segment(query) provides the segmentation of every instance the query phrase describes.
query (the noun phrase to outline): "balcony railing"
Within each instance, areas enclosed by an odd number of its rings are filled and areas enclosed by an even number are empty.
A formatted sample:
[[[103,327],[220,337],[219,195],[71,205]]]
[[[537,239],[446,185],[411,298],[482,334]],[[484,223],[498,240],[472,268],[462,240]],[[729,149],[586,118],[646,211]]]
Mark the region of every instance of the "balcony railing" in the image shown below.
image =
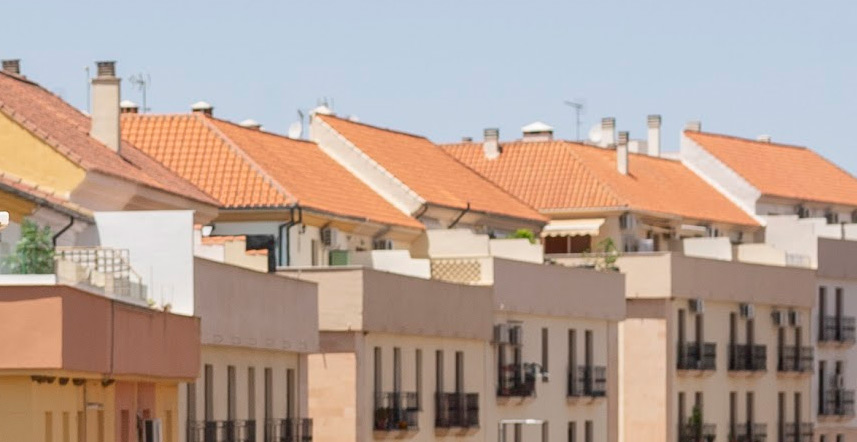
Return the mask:
[[[855,414],[854,402],[855,394],[854,390],[836,389],[828,389],[823,392],[823,396],[820,408],[820,415],[825,416],[848,417],[853,417]]]
[[[763,345],[739,345],[730,345],[729,360],[729,370],[734,371],[765,371],[767,367],[766,347]]]
[[[225,421],[192,421],[188,423],[188,442],[255,442],[256,430],[256,420],[227,420]]]
[[[85,285],[102,291],[107,295],[131,300],[136,302],[145,303],[147,298],[147,292],[140,276],[131,268],[129,251],[125,249],[116,249],[100,247],[56,247],[55,252],[56,269],[57,278],[60,282],[72,285]]]
[[[678,348],[677,367],[680,370],[716,370],[716,345],[713,343],[698,343],[694,342],[692,343],[679,344]]]
[[[436,413],[435,428],[479,428],[479,397],[478,393],[436,393]]]
[[[805,346],[801,347],[791,346],[785,346],[780,349],[778,360],[778,371],[783,372],[792,372],[807,373],[813,371],[813,367],[814,351],[813,347]]]
[[[579,366],[573,369],[568,372],[568,390],[567,395],[570,397],[604,397],[606,394],[606,367],[602,366]]]
[[[306,418],[288,418],[286,419],[269,419],[266,423],[265,442],[311,442],[313,439],[312,424],[312,419]]]
[[[785,423],[783,430],[783,442],[812,442],[813,438],[813,425],[810,423],[795,423]]]
[[[499,382],[497,394],[498,397],[527,397],[535,395],[535,383],[536,375],[534,366],[528,366],[513,364],[509,364],[501,368],[499,375]]]
[[[417,393],[413,392],[387,392],[383,393],[376,393],[375,401],[374,424],[373,426],[375,431],[388,431],[401,430],[406,431],[418,429],[418,416],[419,410]]]
[[[764,442],[767,438],[767,425],[763,423],[744,423],[735,425],[734,433],[728,442]]]
[[[695,424],[686,423],[679,425],[679,442],[709,442],[714,441],[716,434],[716,425],[711,423]]]
[[[843,316],[842,317],[832,316],[824,316],[821,321],[821,325],[819,328],[819,342],[855,343],[855,318]]]

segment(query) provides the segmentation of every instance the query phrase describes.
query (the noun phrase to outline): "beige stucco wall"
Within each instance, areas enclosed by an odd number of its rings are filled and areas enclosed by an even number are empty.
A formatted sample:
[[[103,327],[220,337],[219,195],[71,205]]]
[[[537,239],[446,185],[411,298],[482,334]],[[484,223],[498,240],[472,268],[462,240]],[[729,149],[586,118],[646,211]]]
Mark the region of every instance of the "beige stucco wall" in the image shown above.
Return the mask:
[[[668,427],[667,409],[671,398],[666,395],[667,386],[674,372],[668,365],[666,344],[668,340],[667,320],[663,319],[629,318],[622,323],[621,330],[623,355],[622,368],[622,414],[620,418],[622,441],[667,441]]]

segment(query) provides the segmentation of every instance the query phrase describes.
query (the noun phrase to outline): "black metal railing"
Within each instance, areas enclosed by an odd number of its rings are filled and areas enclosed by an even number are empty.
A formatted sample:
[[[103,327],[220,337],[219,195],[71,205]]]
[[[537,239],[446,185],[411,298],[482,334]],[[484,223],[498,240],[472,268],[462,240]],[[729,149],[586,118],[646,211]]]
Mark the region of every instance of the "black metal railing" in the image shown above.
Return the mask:
[[[735,425],[734,433],[728,442],[764,442],[767,437],[767,425],[763,423],[744,423]]]
[[[255,442],[256,438],[256,420],[226,420],[224,421],[190,421],[187,426],[188,436],[188,442]]]
[[[805,373],[813,371],[814,350],[813,347],[805,346],[800,347],[792,346],[783,346],[780,350],[778,357],[778,371],[785,372],[798,372]]]
[[[783,442],[812,442],[813,438],[813,425],[810,423],[785,423],[783,430]]]
[[[408,430],[414,430],[418,429],[418,415],[419,411],[418,398],[416,392],[385,392],[383,393],[376,393],[375,401],[374,422],[374,430],[379,431]]]
[[[312,423],[312,419],[306,418],[288,418],[284,419],[270,419],[266,421],[265,436],[265,442],[310,442],[313,440]]]
[[[514,364],[510,364],[500,368],[497,396],[502,397],[527,397],[535,395],[535,383],[536,375],[534,366],[527,366]]]
[[[679,442],[709,442],[714,441],[716,434],[716,425],[708,423],[698,424],[685,423],[679,425]]]
[[[479,428],[479,397],[478,393],[436,393],[436,409],[435,428]]]
[[[716,370],[716,345],[713,343],[701,343],[694,342],[692,343],[686,343],[678,346],[677,368],[680,370]]]
[[[855,333],[855,318],[846,316],[826,316],[821,319],[821,323],[819,329],[819,342],[825,342],[854,343],[857,336]]]
[[[736,344],[729,346],[729,360],[728,369],[732,371],[762,371],[766,370],[767,359],[766,346],[762,345]]]
[[[820,416],[854,417],[855,413],[854,403],[855,395],[854,390],[847,390],[838,388],[828,389],[823,391],[823,397],[820,406]]]
[[[606,367],[602,366],[587,366],[579,366],[569,371],[568,376],[568,387],[567,396],[572,397],[602,397],[606,396]]]

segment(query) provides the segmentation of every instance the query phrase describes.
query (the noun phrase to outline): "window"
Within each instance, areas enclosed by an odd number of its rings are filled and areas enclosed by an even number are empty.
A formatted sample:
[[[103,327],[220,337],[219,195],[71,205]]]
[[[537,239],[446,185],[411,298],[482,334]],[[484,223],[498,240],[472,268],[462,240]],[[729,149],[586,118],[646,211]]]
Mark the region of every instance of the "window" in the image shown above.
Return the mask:
[[[188,383],[186,386],[187,413],[187,419],[192,422],[197,420],[196,413],[197,409],[196,404],[196,383]]]
[[[232,420],[236,419],[236,412],[235,408],[236,404],[236,378],[235,367],[230,364],[227,368],[227,419]]]
[[[576,437],[576,422],[572,421],[568,422],[568,436],[567,441],[570,442],[577,442]]]
[[[266,367],[264,370],[264,389],[265,387],[264,396],[265,407],[264,412],[264,417],[266,422],[273,417],[273,373],[271,367]]]
[[[584,438],[585,442],[593,442],[594,438],[594,436],[593,421],[589,420],[588,419],[585,423],[584,433]]]
[[[70,417],[68,412],[62,412],[62,442],[70,442]]]
[[[754,423],[754,392],[746,392],[746,419],[748,423]]]
[[[286,416],[289,418],[295,418],[295,405],[294,407],[296,393],[295,374],[295,369],[287,369],[286,372]]]
[[[393,391],[397,393],[401,391],[401,349],[398,347],[393,347]]]
[[[549,442],[549,423],[546,421],[542,423],[541,428],[541,434],[542,432],[541,438],[542,442]]]
[[[417,398],[417,406],[419,410],[422,410],[422,349],[416,349],[415,354],[415,387]]]
[[[53,442],[53,425],[52,412],[45,412],[45,423],[44,421],[45,429],[45,442]],[[128,412],[122,411],[126,414]]]
[[[576,391],[577,385],[577,359],[576,336],[576,329],[568,329],[568,364],[569,382],[568,389],[569,393]],[[570,425],[575,423],[570,422]]]
[[[214,377],[213,366],[210,364],[205,364],[204,369],[204,416],[206,421],[210,421],[214,420],[213,413],[214,402],[213,401],[213,387]]]
[[[380,347],[374,347],[374,385],[373,387],[376,394],[376,397],[382,393],[382,353]]]
[[[514,442],[522,442],[522,425],[523,424],[518,423],[514,424]]]
[[[584,355],[585,359],[585,363],[587,370],[591,370],[591,368],[594,362],[593,359],[593,332],[590,330],[585,330],[585,353]]]
[[[443,350],[436,350],[436,393],[444,393],[444,357]]]
[[[737,393],[733,391],[729,395],[729,428],[731,434],[736,434],[737,426],[736,428],[737,420]]]
[[[455,354],[455,377],[456,393],[464,393],[464,353],[461,351],[457,351]]]
[[[678,421],[681,425],[686,422],[685,415],[685,392],[678,392],[678,402],[677,406],[678,410]]]
[[[549,333],[548,328],[544,327],[541,331],[541,350],[542,352],[541,359],[542,371],[549,372],[548,368],[549,356]],[[548,380],[547,377],[543,377],[544,382]]]
[[[255,381],[255,367],[248,367],[248,374],[247,372],[248,380],[247,386],[248,396],[248,420],[255,420],[256,416],[255,409],[256,396]]]
[[[785,439],[785,404],[786,400],[784,392],[778,392],[778,414],[777,420],[778,440],[781,441]]]

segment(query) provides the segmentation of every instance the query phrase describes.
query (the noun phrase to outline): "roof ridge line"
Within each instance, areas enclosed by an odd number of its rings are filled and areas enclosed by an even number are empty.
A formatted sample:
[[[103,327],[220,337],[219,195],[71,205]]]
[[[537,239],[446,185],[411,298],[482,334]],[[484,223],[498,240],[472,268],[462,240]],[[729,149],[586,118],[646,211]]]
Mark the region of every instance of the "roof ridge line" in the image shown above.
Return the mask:
[[[586,163],[574,150],[572,144],[578,144],[582,147],[588,147],[580,143],[572,143],[562,139],[562,144],[566,149],[580,164],[584,166],[583,169],[586,174],[601,185],[614,199],[618,204],[622,204],[626,207],[631,207],[631,206],[627,199],[620,197],[617,191],[611,186],[591,171],[589,166]]]
[[[807,150],[813,151],[807,146],[792,144],[781,143],[772,141],[770,142],[733,135],[702,131],[694,131],[686,130],[682,133],[689,134],[693,134],[694,133],[716,137],[724,138],[766,145],[771,146]]]
[[[319,114],[325,117],[331,117],[348,123],[352,123],[358,125],[388,132],[425,140],[430,141],[426,136],[412,133],[389,128],[385,127],[377,126],[359,121],[355,121],[332,114]]]
[[[88,169],[93,168],[93,165],[64,145],[61,141],[50,136],[39,128],[36,124],[24,117],[11,106],[0,100],[0,111],[27,132],[31,134],[55,150],[76,165],[84,169]]]
[[[285,197],[295,203],[299,201],[294,195],[289,192],[278,182],[272,177],[254,160],[218,128],[205,117],[197,114],[191,114],[190,117],[195,119],[200,122],[220,139],[235,153],[245,161],[257,173],[267,182]]]

